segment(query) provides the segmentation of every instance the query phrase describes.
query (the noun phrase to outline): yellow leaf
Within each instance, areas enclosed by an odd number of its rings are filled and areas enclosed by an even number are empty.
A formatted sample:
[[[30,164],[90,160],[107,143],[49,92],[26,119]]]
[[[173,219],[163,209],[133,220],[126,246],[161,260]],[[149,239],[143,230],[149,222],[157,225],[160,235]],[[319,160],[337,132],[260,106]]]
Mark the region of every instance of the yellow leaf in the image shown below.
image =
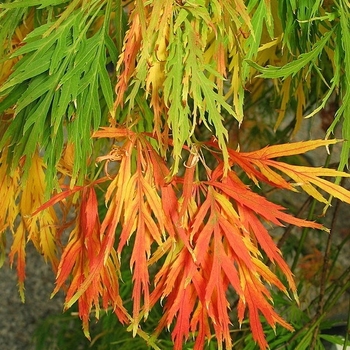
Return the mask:
[[[315,149],[322,146],[328,146],[340,142],[340,140],[334,139],[327,140],[318,140],[304,141],[292,143],[276,145],[266,147],[256,151],[244,153],[240,154],[244,157],[254,158],[262,161],[266,159],[302,154]]]

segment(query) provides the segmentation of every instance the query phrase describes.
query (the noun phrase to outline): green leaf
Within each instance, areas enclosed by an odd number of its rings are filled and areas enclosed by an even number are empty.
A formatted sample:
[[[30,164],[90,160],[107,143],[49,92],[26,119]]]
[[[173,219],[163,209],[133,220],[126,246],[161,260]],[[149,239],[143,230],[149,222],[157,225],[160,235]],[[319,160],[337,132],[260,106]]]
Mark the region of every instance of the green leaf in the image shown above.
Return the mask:
[[[67,0],[16,0],[18,1],[13,1],[10,3],[6,3],[0,4],[0,9],[2,8],[6,9],[7,7],[8,9],[15,8],[25,8],[33,6],[36,6],[41,5],[37,8],[41,9],[50,6],[54,6],[66,3],[69,1]]]
[[[12,50],[10,43],[11,43],[11,39],[14,34],[16,29],[26,16],[27,12],[25,8],[23,9],[7,9],[0,12],[0,21],[1,25],[0,36],[0,63],[6,60],[8,57],[3,58],[3,53],[8,53]]]
[[[316,42],[312,51],[305,53],[301,54],[297,59],[289,63],[282,67],[278,67],[272,66],[262,67],[256,63],[250,60],[247,60],[247,63],[257,70],[263,74],[258,75],[258,77],[265,78],[280,78],[284,79],[290,76],[294,76],[302,69],[310,63],[317,59],[317,58],[321,53],[323,49],[330,39],[334,32],[334,28],[326,33],[323,38]]]
[[[13,106],[23,94],[26,91],[27,87],[24,83],[20,85],[15,87],[9,88],[10,89],[4,91],[4,94],[9,96],[5,99],[0,102],[0,113],[2,113],[7,109]]]
[[[325,340],[333,344],[344,345],[345,341],[344,337],[333,335],[324,334],[320,334],[320,338]],[[348,342],[347,346],[350,345],[350,342]]]
[[[60,84],[63,84],[71,79],[75,76],[81,77],[84,72],[88,71],[92,62],[96,59],[96,56],[98,48],[101,44],[101,35],[94,35],[93,37],[82,41],[78,48],[77,53],[74,58],[74,65],[70,71],[66,73],[60,81]],[[83,78],[80,80],[84,80],[84,76]]]
[[[342,133],[342,137],[346,140],[342,148],[340,159],[339,170],[343,170],[348,164],[349,157],[350,153],[350,146],[349,142],[350,138],[350,36],[350,30],[349,26],[350,16],[350,11],[347,3],[343,3],[343,1],[339,1],[340,5],[339,9],[341,30],[342,36],[341,36],[344,54],[344,72],[342,84],[341,88],[342,94],[342,102],[341,106],[337,112],[336,118],[338,115],[343,117]]]
[[[249,60],[253,59],[258,53],[258,49],[260,45],[264,22],[267,17],[267,14],[265,1],[260,1],[258,6],[252,18],[251,23],[253,30],[254,35],[250,35],[248,39],[245,42],[246,51],[245,60],[242,65],[242,80],[244,81],[248,78],[249,74]]]
[[[49,71],[49,75],[51,75],[60,69],[61,63],[66,55],[69,57],[69,47],[72,42],[71,33],[70,33],[72,25],[74,25],[74,22],[67,21],[67,23],[62,24],[57,32],[58,33],[57,40],[54,46],[54,51],[51,59]]]
[[[179,12],[176,18],[173,30],[176,32],[185,20],[189,14],[183,7]]]
[[[39,143],[45,154],[49,154],[51,159],[46,158],[49,168],[47,173],[54,174],[56,166],[62,152],[64,140],[62,136],[65,123],[72,123],[71,127],[67,128],[68,138],[73,139],[81,146],[75,153],[74,173],[82,182],[86,174],[87,165],[86,160],[92,152],[91,130],[100,127],[102,115],[107,116],[106,105],[111,112],[113,108],[113,89],[106,67],[107,53],[116,60],[117,56],[115,45],[108,35],[108,29],[105,24],[109,22],[109,18],[106,14],[102,28],[93,35],[87,39],[87,32],[94,22],[104,4],[95,0],[85,11],[75,10],[72,2],[69,9],[54,22],[43,24],[28,34],[25,40],[26,44],[15,52],[12,57],[22,56],[14,67],[14,71],[6,83],[0,87],[0,94],[6,96],[0,103],[0,108],[7,109],[15,104],[16,122],[12,122],[4,134],[3,144],[9,142],[14,145],[21,143],[21,147],[16,147],[16,158],[18,154],[17,149],[21,149],[22,154],[28,155],[26,162],[30,163],[30,158]],[[47,133],[44,126],[53,127]],[[49,1],[40,3],[48,5]]]
[[[51,130],[51,134],[49,128],[44,129],[48,132],[46,145],[43,141],[43,145],[47,150],[44,155],[44,161],[47,165],[46,174],[46,180],[47,188],[50,189],[54,188],[58,184],[56,184],[55,180],[57,176],[57,160],[60,159],[63,150],[64,144],[64,132],[62,127],[55,130]],[[47,195],[51,194],[47,190]]]
[[[188,118],[190,111],[186,102],[184,104],[182,95],[183,89],[182,81],[183,77],[183,57],[185,57],[185,53],[183,48],[182,33],[181,29],[180,29],[174,33],[174,37],[172,42],[169,46],[169,56],[166,64],[167,76],[164,83],[164,99],[169,107],[168,118],[168,123],[173,133],[174,146],[173,151],[173,156],[175,160],[173,169],[174,173],[177,172],[179,161],[184,143],[189,140],[190,132],[190,127]]]
[[[54,76],[50,77],[46,73],[42,73],[42,74],[34,78],[28,86],[27,90],[23,94],[18,100],[16,108],[16,113],[18,113],[27,106],[44,95],[50,90],[54,90],[57,83],[57,77]]]
[[[55,98],[52,105],[51,122],[53,129],[53,135],[57,135],[56,134],[59,128],[70,104],[73,100],[72,96],[72,92],[74,93],[77,89],[79,78],[77,75],[76,77],[67,82],[63,85],[59,86],[55,93]],[[67,116],[70,117],[71,113],[68,113]]]
[[[42,134],[46,118],[50,108],[53,96],[53,92],[49,91],[46,95],[42,95],[39,101],[36,102],[35,107],[35,112],[32,112],[28,118],[27,118],[23,128],[23,134],[25,134],[29,128],[33,125],[41,125],[41,130],[39,130],[37,134],[41,136]],[[37,142],[41,140],[41,138],[37,138]]]
[[[117,46],[109,35],[105,34],[104,37],[104,42],[107,49],[107,51],[110,57],[111,62],[114,64],[118,59],[118,55]]]
[[[113,90],[110,78],[107,71],[106,66],[106,58],[105,56],[101,51],[98,60],[98,75],[101,88],[103,96],[107,104],[109,111],[113,110],[114,99],[113,94]]]
[[[0,88],[0,92],[5,90],[18,84],[20,84],[29,79],[37,76],[45,72],[49,69],[50,63],[50,59],[52,55],[52,50],[50,50],[37,61],[33,65],[32,55],[27,56],[20,61],[20,65],[15,65],[15,70],[8,81]],[[28,68],[30,65],[31,69]]]
[[[56,40],[57,36],[57,32],[52,35],[53,36],[47,37],[43,37],[43,34],[51,27],[51,23],[47,23],[35,28],[28,34],[24,40],[25,44],[17,49],[11,56],[11,58],[17,57],[34,51],[40,50],[40,54],[43,55],[53,44]]]

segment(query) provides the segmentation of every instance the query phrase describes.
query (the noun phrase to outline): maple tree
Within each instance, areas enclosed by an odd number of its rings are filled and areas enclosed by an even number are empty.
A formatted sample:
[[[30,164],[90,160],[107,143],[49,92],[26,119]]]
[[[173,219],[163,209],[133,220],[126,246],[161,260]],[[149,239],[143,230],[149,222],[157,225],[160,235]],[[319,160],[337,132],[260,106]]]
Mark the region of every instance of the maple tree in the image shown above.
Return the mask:
[[[214,334],[219,349],[233,347],[231,323],[243,324],[248,318],[253,338],[261,349],[269,348],[263,328],[264,321],[275,330],[277,324],[292,332],[293,328],[274,308],[271,290],[276,289],[298,302],[297,289],[292,272],[268,230],[268,225],[282,227],[286,224],[327,231],[319,222],[298,218],[265,197],[264,186],[295,192],[301,190],[328,207],[333,197],[350,204],[350,194],[339,182],[341,177],[350,177],[344,170],[349,156],[350,60],[349,6],[346,1],[209,0],[177,1],[26,0],[1,2],[0,7],[1,34],[0,139],[0,192],[1,196],[0,233],[1,265],[5,260],[6,229],[13,233],[8,260],[17,267],[20,296],[24,302],[26,246],[30,240],[52,267],[57,279],[53,294],[65,290],[65,310],[77,303],[85,335],[89,337],[89,322],[92,312],[99,318],[100,309],[112,309],[119,321],[157,350],[157,338],[164,328],[170,328],[174,349],[181,349],[193,335],[195,349],[202,349]],[[299,129],[305,115],[311,117],[326,107],[331,98],[336,98],[340,105],[323,139],[271,145],[253,150],[235,136],[235,131],[249,116],[261,113],[256,101],[264,95],[276,100],[275,129],[280,127],[290,108],[295,111],[293,134]],[[340,123],[344,140],[338,169],[289,164],[283,159],[342,142],[331,136]],[[132,308],[128,309],[120,289],[123,283],[121,268],[128,264],[132,273]],[[162,302],[163,313],[152,335],[141,328],[154,307]],[[316,100],[319,105],[305,113]],[[231,310],[234,306],[237,318],[233,320]],[[248,111],[249,100],[255,107]]]

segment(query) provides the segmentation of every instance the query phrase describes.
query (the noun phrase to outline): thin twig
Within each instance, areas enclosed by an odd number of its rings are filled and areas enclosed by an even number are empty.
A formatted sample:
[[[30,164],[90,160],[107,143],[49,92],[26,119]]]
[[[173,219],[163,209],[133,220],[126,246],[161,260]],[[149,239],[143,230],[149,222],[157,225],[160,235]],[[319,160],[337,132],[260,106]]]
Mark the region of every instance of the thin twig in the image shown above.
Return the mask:
[[[350,299],[349,299],[348,316],[346,328],[347,330],[345,334],[344,344],[343,346],[343,350],[346,350],[347,348],[347,344],[349,339],[350,333],[349,335],[350,327]]]
[[[328,300],[329,303],[324,307],[324,312],[320,315],[314,315],[314,317],[301,328],[293,334],[293,335],[287,342],[276,349],[276,350],[280,350],[285,349],[295,341],[297,340],[301,341],[301,339],[298,339],[303,332],[311,329],[315,327],[315,325],[319,325],[322,320],[326,315],[326,314],[334,305],[339,298],[343,295],[345,291],[349,289],[349,283],[350,281],[348,281],[342,285],[340,290],[336,293],[332,294],[333,298],[332,301]],[[349,275],[350,268],[348,268],[346,273],[344,273],[345,277]]]
[[[291,271],[294,272],[296,268],[299,261],[299,258],[302,252],[307,235],[310,229],[311,228],[305,227],[304,227],[295,255],[293,263],[291,267]],[[311,208],[310,206],[308,217],[307,219],[311,221],[314,216],[314,214],[316,206],[317,201],[314,199],[312,199]]]
[[[345,269],[343,273],[327,287],[325,291],[325,294],[329,296],[327,300],[327,301],[324,302],[324,310],[328,310],[330,305],[328,304],[333,303],[335,292],[336,294],[337,289],[342,288],[342,287],[350,282],[349,275],[350,277],[350,265],[349,267]],[[308,308],[311,309],[314,305],[319,303],[320,295],[317,295],[309,304]]]
[[[324,255],[324,259],[322,269],[320,281],[320,288],[318,305],[316,314],[316,318],[320,317],[324,311],[324,301],[326,286],[328,282],[328,277],[327,279],[329,269],[330,255],[332,243],[332,239],[334,235],[335,231],[335,226],[337,219],[339,211],[339,207],[340,201],[336,199],[335,211],[332,219],[330,231],[328,237]],[[313,333],[313,336],[311,344],[311,349],[315,348],[316,343],[319,330],[319,325],[317,325]]]
[[[282,236],[279,240],[277,244],[277,247],[280,249],[289,237],[292,232],[292,229],[295,228],[295,225],[289,225],[285,230]],[[302,216],[301,215],[309,205],[311,201],[311,196],[309,196],[298,211],[298,213],[294,216],[298,218]]]

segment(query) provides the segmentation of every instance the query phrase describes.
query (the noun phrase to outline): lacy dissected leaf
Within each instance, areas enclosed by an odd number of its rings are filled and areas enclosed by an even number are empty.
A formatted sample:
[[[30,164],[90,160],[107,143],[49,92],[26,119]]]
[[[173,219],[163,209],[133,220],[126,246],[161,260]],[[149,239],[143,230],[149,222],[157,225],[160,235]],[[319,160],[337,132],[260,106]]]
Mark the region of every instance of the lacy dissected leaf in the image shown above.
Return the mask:
[[[247,312],[254,338],[262,350],[268,347],[263,330],[261,315],[274,329],[277,323],[291,331],[292,327],[277,314],[273,307],[271,295],[267,285],[275,286],[288,295],[290,291],[297,300],[296,287],[291,271],[265,226],[265,222],[282,227],[285,222],[297,226],[324,229],[321,224],[300,219],[286,213],[284,208],[269,201],[255,193],[240,181],[234,172],[230,171],[224,176],[223,163],[219,164],[213,172],[207,168],[208,181],[194,180],[200,147],[197,154],[191,150],[183,180],[177,179],[183,184],[182,196],[179,201],[179,211],[180,217],[176,217],[184,231],[185,239],[190,242],[193,249],[189,249],[180,241],[176,243],[176,248],[168,252],[165,260],[155,279],[155,288],[151,295],[151,306],[159,299],[165,299],[164,315],[155,334],[174,324],[172,335],[176,350],[180,349],[192,331],[200,336],[196,339],[196,348],[201,349],[204,345],[204,339],[210,334],[212,326],[220,349],[224,342],[227,349],[232,346],[229,325],[231,321],[228,314],[230,305],[228,297],[229,287],[233,287],[238,296],[238,319],[241,324]],[[348,175],[329,169],[317,169],[292,166],[271,159],[307,152],[321,146],[333,144],[336,140],[320,140],[273,146],[255,152],[241,153],[229,149],[230,158],[234,164],[239,164],[256,183],[260,181],[291,190],[295,188],[272,168],[276,168],[289,177],[303,177],[319,187],[349,202],[349,193],[328,181],[322,180],[318,176],[327,176]],[[284,273],[288,283],[287,288],[266,264],[263,258],[262,252]],[[214,142],[208,142],[207,146],[218,148]]]
[[[32,241],[38,252],[42,254],[46,260],[50,261],[54,270],[57,271],[58,262],[57,251],[57,237],[56,226],[58,219],[53,208],[51,207],[41,211],[40,215],[32,217],[33,212],[41,206],[45,201],[46,190],[45,169],[42,158],[37,153],[33,156],[30,169],[29,169],[27,181],[23,184],[23,188],[21,196],[20,205],[22,220],[28,233],[28,240]]]
[[[259,77],[270,78],[281,78],[285,79],[289,76],[294,76],[303,68],[308,64],[316,60],[330,39],[333,33],[333,30],[331,30],[325,34],[322,39],[318,41],[312,51],[300,55],[297,60],[291,62],[287,64],[283,67],[276,67],[270,66],[266,67],[262,67],[257,64],[253,61],[248,61],[249,64],[262,73]]]
[[[242,80],[244,81],[248,78],[249,74],[249,67],[247,64],[248,60],[255,58],[258,53],[258,50],[261,43],[261,39],[263,32],[263,27],[265,23],[269,32],[269,36],[272,38],[274,37],[273,20],[271,14],[270,1],[262,1],[257,3],[258,4],[251,19],[251,25],[253,28],[253,33],[245,40],[243,44],[245,47],[245,61],[242,66]],[[248,10],[252,10],[251,8]]]
[[[18,215],[20,210],[18,204],[18,198],[20,191],[19,181],[20,179],[20,172],[18,168],[10,174],[8,170],[7,163],[7,152],[5,149],[0,155],[0,195],[2,199],[0,206],[0,266],[2,266],[4,262],[5,258],[6,246],[6,235],[5,233],[8,228],[12,232],[14,231],[15,221]]]
[[[64,250],[58,270],[56,292],[68,282],[66,308],[77,301],[85,332],[88,336],[88,316],[93,307],[98,318],[101,297],[103,308],[112,305],[122,323],[129,320],[134,335],[140,332],[140,324],[155,304],[161,301],[164,305],[164,313],[155,332],[155,338],[164,327],[171,328],[175,349],[181,349],[191,334],[195,334],[195,349],[201,349],[214,332],[219,347],[232,348],[230,308],[233,289],[237,300],[238,321],[241,325],[248,315],[254,339],[262,349],[267,348],[261,316],[275,329],[277,323],[291,331],[291,326],[278,315],[273,307],[269,286],[277,288],[287,295],[291,292],[297,300],[296,288],[291,271],[264,224],[282,226],[287,223],[297,226],[323,229],[322,225],[294,217],[285,212],[285,208],[270,202],[254,192],[238,178],[232,167],[225,175],[224,159],[218,156],[220,147],[216,141],[197,144],[187,151],[184,175],[171,178],[169,168],[149,141],[157,136],[135,133],[126,128],[105,127],[94,133],[93,138],[112,139],[115,143],[107,154],[97,158],[97,162],[106,162],[105,169],[114,174],[105,193],[107,212],[101,224],[98,215],[96,194],[93,186],[108,179],[102,178],[88,186],[77,186],[57,194],[39,209],[45,209],[79,191],[78,221]],[[272,146],[254,152],[244,153],[228,149],[230,165],[239,165],[254,183],[265,182],[276,187],[292,190],[296,187],[285,179],[285,174],[309,193],[313,194],[306,182],[331,193],[346,201],[350,201],[348,192],[319,177],[345,175],[334,170],[292,166],[274,159],[308,152],[318,147],[334,144],[336,140],[320,140]],[[133,278],[133,314],[128,316],[119,294],[119,273],[126,243],[133,245],[129,262]],[[266,265],[266,257],[285,275],[288,285],[284,285],[274,272]],[[212,154],[217,163],[214,171],[205,165],[203,149]],[[206,179],[199,179],[198,170],[200,165],[204,166]],[[18,246],[23,236],[18,235]],[[113,297],[108,291],[113,290]]]
[[[272,299],[269,293],[259,277],[255,273],[248,269],[243,265],[240,270],[240,280],[243,286],[246,298],[244,302],[241,298],[238,303],[238,311],[240,322],[243,320],[244,312],[245,308],[248,308],[248,313],[250,324],[254,339],[258,344],[261,350],[269,348],[268,344],[265,338],[260,317],[260,313],[263,314],[268,323],[274,328],[276,323],[278,323],[287,329],[293,332],[293,328],[276,313],[272,308],[270,301],[266,300],[265,295],[268,299],[272,300]]]
[[[44,8],[48,6],[53,6],[61,4],[68,2],[68,0],[25,0],[23,1],[14,1],[10,3],[6,3],[0,4],[0,9],[3,8],[14,8],[27,7],[40,5],[39,8]]]
[[[349,36],[350,32],[348,24],[350,17],[350,12],[346,2],[340,1],[337,5],[337,12],[340,16],[340,28],[338,32],[335,45],[342,44],[336,48],[334,55],[334,72],[333,85],[340,85],[341,89],[341,98],[342,102],[337,112],[334,120],[328,130],[326,135],[331,135],[334,131],[335,126],[338,124],[342,117],[343,122],[342,129],[342,136],[345,140],[345,144],[342,148],[340,158],[339,170],[343,170],[347,166],[350,152],[349,140],[350,132],[350,121],[349,117],[350,103],[350,94],[349,85],[350,77],[347,73],[350,68],[350,43]],[[336,181],[339,183],[339,179]]]
[[[4,260],[5,231],[8,227],[14,236],[9,256],[11,264],[16,262],[22,299],[25,279],[25,248],[29,239],[58,272],[54,294],[61,289],[66,291],[65,309],[77,302],[85,334],[89,337],[89,315],[94,309],[97,319],[101,308],[112,308],[121,322],[156,348],[154,340],[165,327],[171,329],[174,349],[182,349],[191,335],[195,338],[194,348],[200,350],[215,335],[219,349],[234,347],[231,308],[236,305],[239,325],[248,317],[254,340],[262,350],[268,347],[262,326],[265,321],[274,329],[277,323],[288,330],[293,328],[274,311],[271,287],[297,299],[293,275],[266,227],[286,225],[324,229],[322,225],[289,215],[286,209],[257,194],[238,177],[237,167],[255,186],[264,183],[275,188],[294,191],[299,188],[319,201],[328,204],[324,192],[350,203],[350,192],[324,178],[350,175],[335,170],[291,165],[278,159],[335,144],[337,140],[321,140],[277,145],[246,153],[231,149],[231,124],[240,124],[250,108],[243,103],[250,91],[252,104],[259,106],[258,99],[274,100],[269,88],[275,87],[279,107],[276,128],[280,125],[288,106],[295,108],[297,129],[308,106],[321,96],[322,101],[312,115],[324,107],[331,96],[342,103],[329,130],[328,137],[343,117],[343,139],[349,140],[349,27],[349,8],[344,0],[329,4],[288,1],[201,0],[189,1],[158,0],[127,2],[103,1],[25,0],[0,3],[1,34],[0,87],[0,194],[3,198],[0,214],[0,251]],[[153,338],[140,328],[152,309],[158,302],[165,305]],[[123,265],[131,268],[132,292],[122,300],[119,290]],[[340,169],[347,165],[349,149],[343,148]],[[252,79],[257,69],[269,83]],[[133,302],[131,316],[122,303]],[[74,215],[72,228],[66,221],[68,214]],[[59,222],[53,207],[63,212]],[[67,228],[68,241],[59,236]],[[106,211],[97,204],[104,199]],[[275,269],[284,275],[282,281]]]
[[[133,239],[133,250],[130,261],[130,266],[132,270],[134,286],[132,295],[133,301],[134,334],[136,334],[139,321],[141,305],[146,318],[150,308],[149,295],[149,282],[148,261],[151,256],[151,243],[156,243],[159,247],[163,247],[163,237],[166,231],[173,231],[166,216],[158,190],[164,185],[164,178],[168,172],[164,164],[148,141],[139,135],[130,133],[123,145],[124,155],[121,159],[118,173],[109,186],[106,193],[106,202],[109,206],[100,230],[105,237],[102,245],[100,257],[101,261],[108,257],[113,246],[117,226],[122,225],[117,251],[120,256],[126,243]],[[107,129],[95,133],[94,137],[117,137],[123,130]],[[132,168],[131,159],[135,159],[136,163]]]
[[[12,265],[16,257],[19,290],[22,301],[25,301],[24,292],[25,268],[25,255],[26,235],[25,228],[22,221],[16,224],[16,221],[21,211],[19,200],[21,191],[20,182],[20,177],[21,173],[18,166],[14,171],[10,172],[8,168],[7,159],[7,149],[4,149],[0,155],[0,193],[2,200],[1,199],[0,230],[0,267],[4,263],[6,251],[6,231],[8,228],[14,237],[9,255],[10,262]]]
[[[251,170],[253,165],[257,168],[267,181],[275,186],[279,186],[283,188],[292,189],[299,186],[307,193],[319,201],[327,204],[328,200],[314,187],[316,186],[335,197],[345,202],[349,202],[350,198],[347,190],[340,186],[322,178],[325,177],[349,177],[349,174],[332,169],[322,168],[316,168],[292,165],[285,163],[272,160],[274,158],[293,155],[300,154],[310,151],[318,147],[331,145],[339,142],[334,139],[332,140],[322,140],[308,141],[282,145],[271,146],[254,152],[250,152],[242,155],[241,159],[247,160]],[[290,184],[283,180],[279,174],[273,170],[273,167],[296,182],[294,184]],[[229,153],[235,158],[234,152]],[[245,169],[245,164],[239,164]]]
[[[157,332],[175,322],[172,334],[176,349],[181,349],[183,342],[188,339],[190,332],[200,332],[201,336],[196,339],[196,348],[201,349],[204,345],[204,338],[210,334],[210,324],[214,327],[216,338],[221,349],[223,341],[229,349],[232,345],[229,326],[231,321],[229,315],[228,287],[232,286],[241,300],[240,308],[241,322],[244,314],[244,309],[248,307],[250,314],[257,315],[260,311],[273,327],[277,323],[292,329],[273,309],[269,292],[260,278],[287,293],[287,289],[262,261],[259,246],[254,242],[259,242],[271,260],[276,262],[287,276],[294,294],[296,289],[289,269],[268,233],[259,220],[260,215],[280,226],[279,219],[288,221],[289,216],[283,213],[281,208],[253,194],[249,200],[252,191],[240,183],[227,183],[223,184],[213,180],[193,185],[192,198],[205,198],[203,202],[193,203],[193,199],[187,201],[187,214],[182,217],[182,227],[188,228],[187,232],[194,247],[193,252],[189,251],[181,242],[176,243],[176,248],[169,252],[163,265],[155,279],[156,286],[151,296],[151,305],[159,299],[166,299],[163,318],[159,324]],[[250,319],[255,338],[263,349],[266,343],[258,315]],[[256,281],[242,285],[240,274],[247,270],[252,272]],[[239,204],[244,192],[247,199],[244,203],[244,207],[250,205],[252,209],[236,211],[235,206]],[[300,220],[297,224],[321,228],[320,225]],[[260,301],[257,305],[252,303],[258,296]],[[257,213],[256,206],[265,208]],[[199,191],[203,191],[203,197],[195,194]],[[255,203],[260,199],[262,203]],[[195,318],[190,321],[193,314]]]
[[[146,81],[146,91],[151,95],[150,106],[152,106],[154,131],[158,138],[158,139],[162,139],[166,133],[163,133],[164,123],[163,119],[167,112],[167,108],[161,93],[166,75],[165,69],[168,53],[167,47],[169,42],[169,25],[173,12],[173,1],[168,0],[166,1],[158,1],[154,2],[152,12],[155,14],[150,16],[150,20],[147,29],[147,33],[148,43],[155,41],[153,54],[150,56],[148,50],[143,50],[143,55],[141,60],[147,60],[150,65],[149,70],[138,69],[137,74],[138,78]],[[160,13],[160,17],[156,15]]]
[[[10,77],[0,88],[0,93],[7,95],[2,102],[4,107],[8,107],[8,101],[13,101],[15,118],[19,120],[8,127],[0,143],[1,148],[6,142],[10,142],[14,164],[22,155],[26,155],[25,170],[29,170],[31,157],[35,153],[38,143],[45,149],[45,161],[47,165],[47,186],[52,189],[57,164],[61,156],[64,144],[64,129],[66,122],[70,125],[65,129],[71,142],[82,144],[76,150],[73,171],[73,182],[79,176],[80,182],[84,179],[88,164],[86,160],[92,149],[90,136],[91,130],[99,127],[102,119],[107,114],[103,112],[105,105],[110,112],[113,107],[113,90],[107,70],[106,50],[113,59],[116,55],[116,50],[110,38],[108,40],[108,25],[111,13],[107,6],[106,14],[102,27],[92,35],[88,32],[93,20],[105,4],[95,1],[81,9],[75,9],[77,3],[67,7],[56,22],[45,23],[31,31],[25,38],[25,43],[11,57],[20,57]],[[16,101],[11,100],[13,93],[17,96]]]
[[[89,338],[89,320],[90,314],[93,308],[98,319],[101,304],[104,309],[111,307],[121,322],[126,323],[129,317],[119,294],[120,265],[115,249],[111,249],[105,259],[101,252],[103,240],[100,234],[100,223],[98,211],[98,202],[94,186],[107,180],[105,178],[101,178],[86,186],[76,186],[72,188],[67,188],[53,196],[50,200],[40,206],[33,214],[32,220],[36,220],[47,210],[52,210],[52,206],[58,203],[62,203],[67,206],[66,211],[74,209],[78,216],[75,221],[75,225],[69,234],[68,243],[64,246],[57,273],[56,284],[53,295],[61,289],[65,289],[66,293],[65,307],[69,308],[78,300],[79,315],[82,320],[85,335]],[[63,219],[60,225],[61,229],[67,228]],[[73,201],[67,199],[76,197]]]
[[[182,244],[178,244],[170,250],[162,267],[155,278],[155,288],[150,297],[151,305],[155,304],[158,300],[166,298],[163,315],[156,330],[156,334],[161,331],[165,326],[169,327],[176,316],[176,323],[172,335],[175,349],[181,349],[184,341],[188,340],[190,328],[191,315],[197,302],[199,292],[203,294],[204,289],[200,289],[203,285],[200,278],[200,274],[196,272],[196,267],[193,261],[193,257],[187,249],[183,249]]]
[[[88,328],[89,318],[92,308],[94,308],[97,318],[99,317],[100,303],[101,297],[103,309],[107,309],[110,305],[122,323],[127,321],[127,312],[123,305],[122,301],[119,294],[119,262],[115,252],[112,248],[109,255],[98,271],[92,274],[90,272],[96,270],[95,266],[100,264],[99,260],[101,256],[102,241],[100,234],[100,223],[97,208],[97,200],[94,188],[91,186],[83,189],[81,195],[81,200],[79,210],[79,216],[75,226],[70,234],[68,243],[64,248],[57,274],[56,287],[53,294],[63,287],[68,280],[69,284],[66,296],[66,308],[70,307],[73,303],[72,299],[79,293],[78,303],[79,309],[79,315],[82,320],[85,335],[89,338],[89,332]],[[81,287],[86,285],[86,279],[90,279],[88,285],[84,288]]]
[[[32,218],[32,213],[45,202],[45,198],[46,188],[43,162],[41,157],[36,152],[32,159],[27,179],[21,184],[17,183],[18,189],[13,194],[9,193],[10,187],[7,186],[21,173],[17,169],[14,174],[15,178],[9,175],[5,176],[3,190],[7,191],[6,196],[13,201],[10,208],[4,208],[4,215],[12,232],[14,237],[9,256],[11,266],[16,259],[17,269],[21,299],[24,301],[25,260],[25,248],[28,241],[32,241],[37,250],[44,256],[45,260],[49,261],[55,271],[58,265],[56,228],[57,216],[52,208],[43,211],[38,217]],[[20,218],[19,222],[15,225],[14,220],[19,214]],[[6,171],[5,161],[1,168]],[[9,206],[8,200],[5,200],[5,206]]]
[[[161,200],[155,188],[151,184],[153,180],[153,172],[147,164],[151,164],[151,160],[146,153],[142,153],[141,144],[137,144],[137,168],[135,173],[124,186],[127,194],[124,205],[124,223],[120,237],[118,247],[118,252],[120,255],[125,244],[134,233],[135,237],[133,251],[130,262],[134,277],[133,304],[133,313],[134,317],[138,322],[138,317],[141,304],[141,295],[143,295],[143,300],[146,316],[149,309],[149,278],[147,265],[147,261],[151,254],[151,244],[155,241],[159,247],[162,245],[162,236],[165,232],[164,228],[165,216],[161,204]]]
[[[18,60],[18,58],[14,58],[5,60],[3,58],[7,55],[11,55],[15,49],[20,45],[24,38],[33,27],[34,14],[33,10],[29,12],[25,9],[7,9],[2,11],[1,20],[2,27],[0,37],[0,55],[1,59],[0,66],[0,84],[2,85],[8,78],[12,71],[13,66]],[[0,101],[0,110],[3,110],[3,105]],[[25,24],[20,22],[25,19]]]
[[[182,148],[186,144],[191,147],[193,133],[197,125],[203,122],[209,130],[214,130],[227,161],[226,143],[228,134],[224,126],[223,110],[229,115],[241,120],[242,113],[238,116],[232,107],[226,100],[223,90],[223,81],[226,74],[225,64],[226,38],[222,34],[226,23],[223,19],[217,3],[212,3],[212,12],[204,1],[200,1],[195,7],[190,4],[179,8],[170,1],[161,2],[155,1],[144,7],[145,11],[136,5],[132,10],[130,16],[130,28],[125,38],[124,47],[118,63],[119,74],[116,89],[117,97],[115,106],[123,106],[127,101],[129,111],[138,108],[144,110],[137,97],[144,88],[146,97],[150,94],[150,103],[153,113],[153,129],[158,140],[167,140],[168,127],[172,133],[174,162],[172,168],[172,175],[176,174],[180,164]],[[226,4],[230,11],[228,17],[234,19],[237,25],[241,23],[243,17],[249,26],[249,15],[242,1],[235,1],[235,4]],[[143,28],[141,24],[140,11],[146,15]],[[161,154],[166,145],[161,142]],[[146,119],[146,115],[141,116]]]
[[[118,77],[118,81],[116,85],[115,90],[117,97],[115,104],[117,106],[123,106],[124,102],[124,95],[128,87],[129,81],[134,71],[136,63],[136,57],[141,44],[142,37],[141,30],[139,14],[134,11],[131,16],[129,20],[131,24],[124,41],[124,45],[123,50],[118,61],[117,70],[120,70],[123,66],[123,71]]]
[[[227,138],[227,131],[223,125],[223,118],[221,113],[223,109],[229,114],[238,119],[237,115],[227,102],[222,94],[216,92],[218,87],[211,79],[212,74],[220,81],[225,73],[215,71],[212,66],[205,62],[209,59],[203,55],[203,48],[205,47],[207,38],[210,34],[210,29],[213,25],[207,10],[203,8],[203,14],[197,17],[193,12],[184,9],[180,11],[174,23],[174,37],[169,47],[169,54],[166,66],[167,77],[164,82],[164,97],[166,104],[169,108],[167,119],[170,127],[173,132],[174,146],[173,154],[175,159],[174,172],[177,171],[180,152],[185,143],[192,145],[188,138],[193,134],[196,124],[202,122],[210,129],[214,129],[220,145],[227,160],[226,142]],[[194,33],[194,26],[201,28],[201,39]],[[189,109],[190,99],[193,100],[193,108]]]
[[[9,255],[9,259],[11,267],[16,257],[16,265],[18,280],[18,284],[19,292],[22,302],[26,301],[25,300],[24,289],[24,282],[26,277],[25,270],[25,263],[26,253],[25,249],[27,241],[26,234],[26,229],[22,220],[16,228],[14,232],[14,237],[13,241]]]

